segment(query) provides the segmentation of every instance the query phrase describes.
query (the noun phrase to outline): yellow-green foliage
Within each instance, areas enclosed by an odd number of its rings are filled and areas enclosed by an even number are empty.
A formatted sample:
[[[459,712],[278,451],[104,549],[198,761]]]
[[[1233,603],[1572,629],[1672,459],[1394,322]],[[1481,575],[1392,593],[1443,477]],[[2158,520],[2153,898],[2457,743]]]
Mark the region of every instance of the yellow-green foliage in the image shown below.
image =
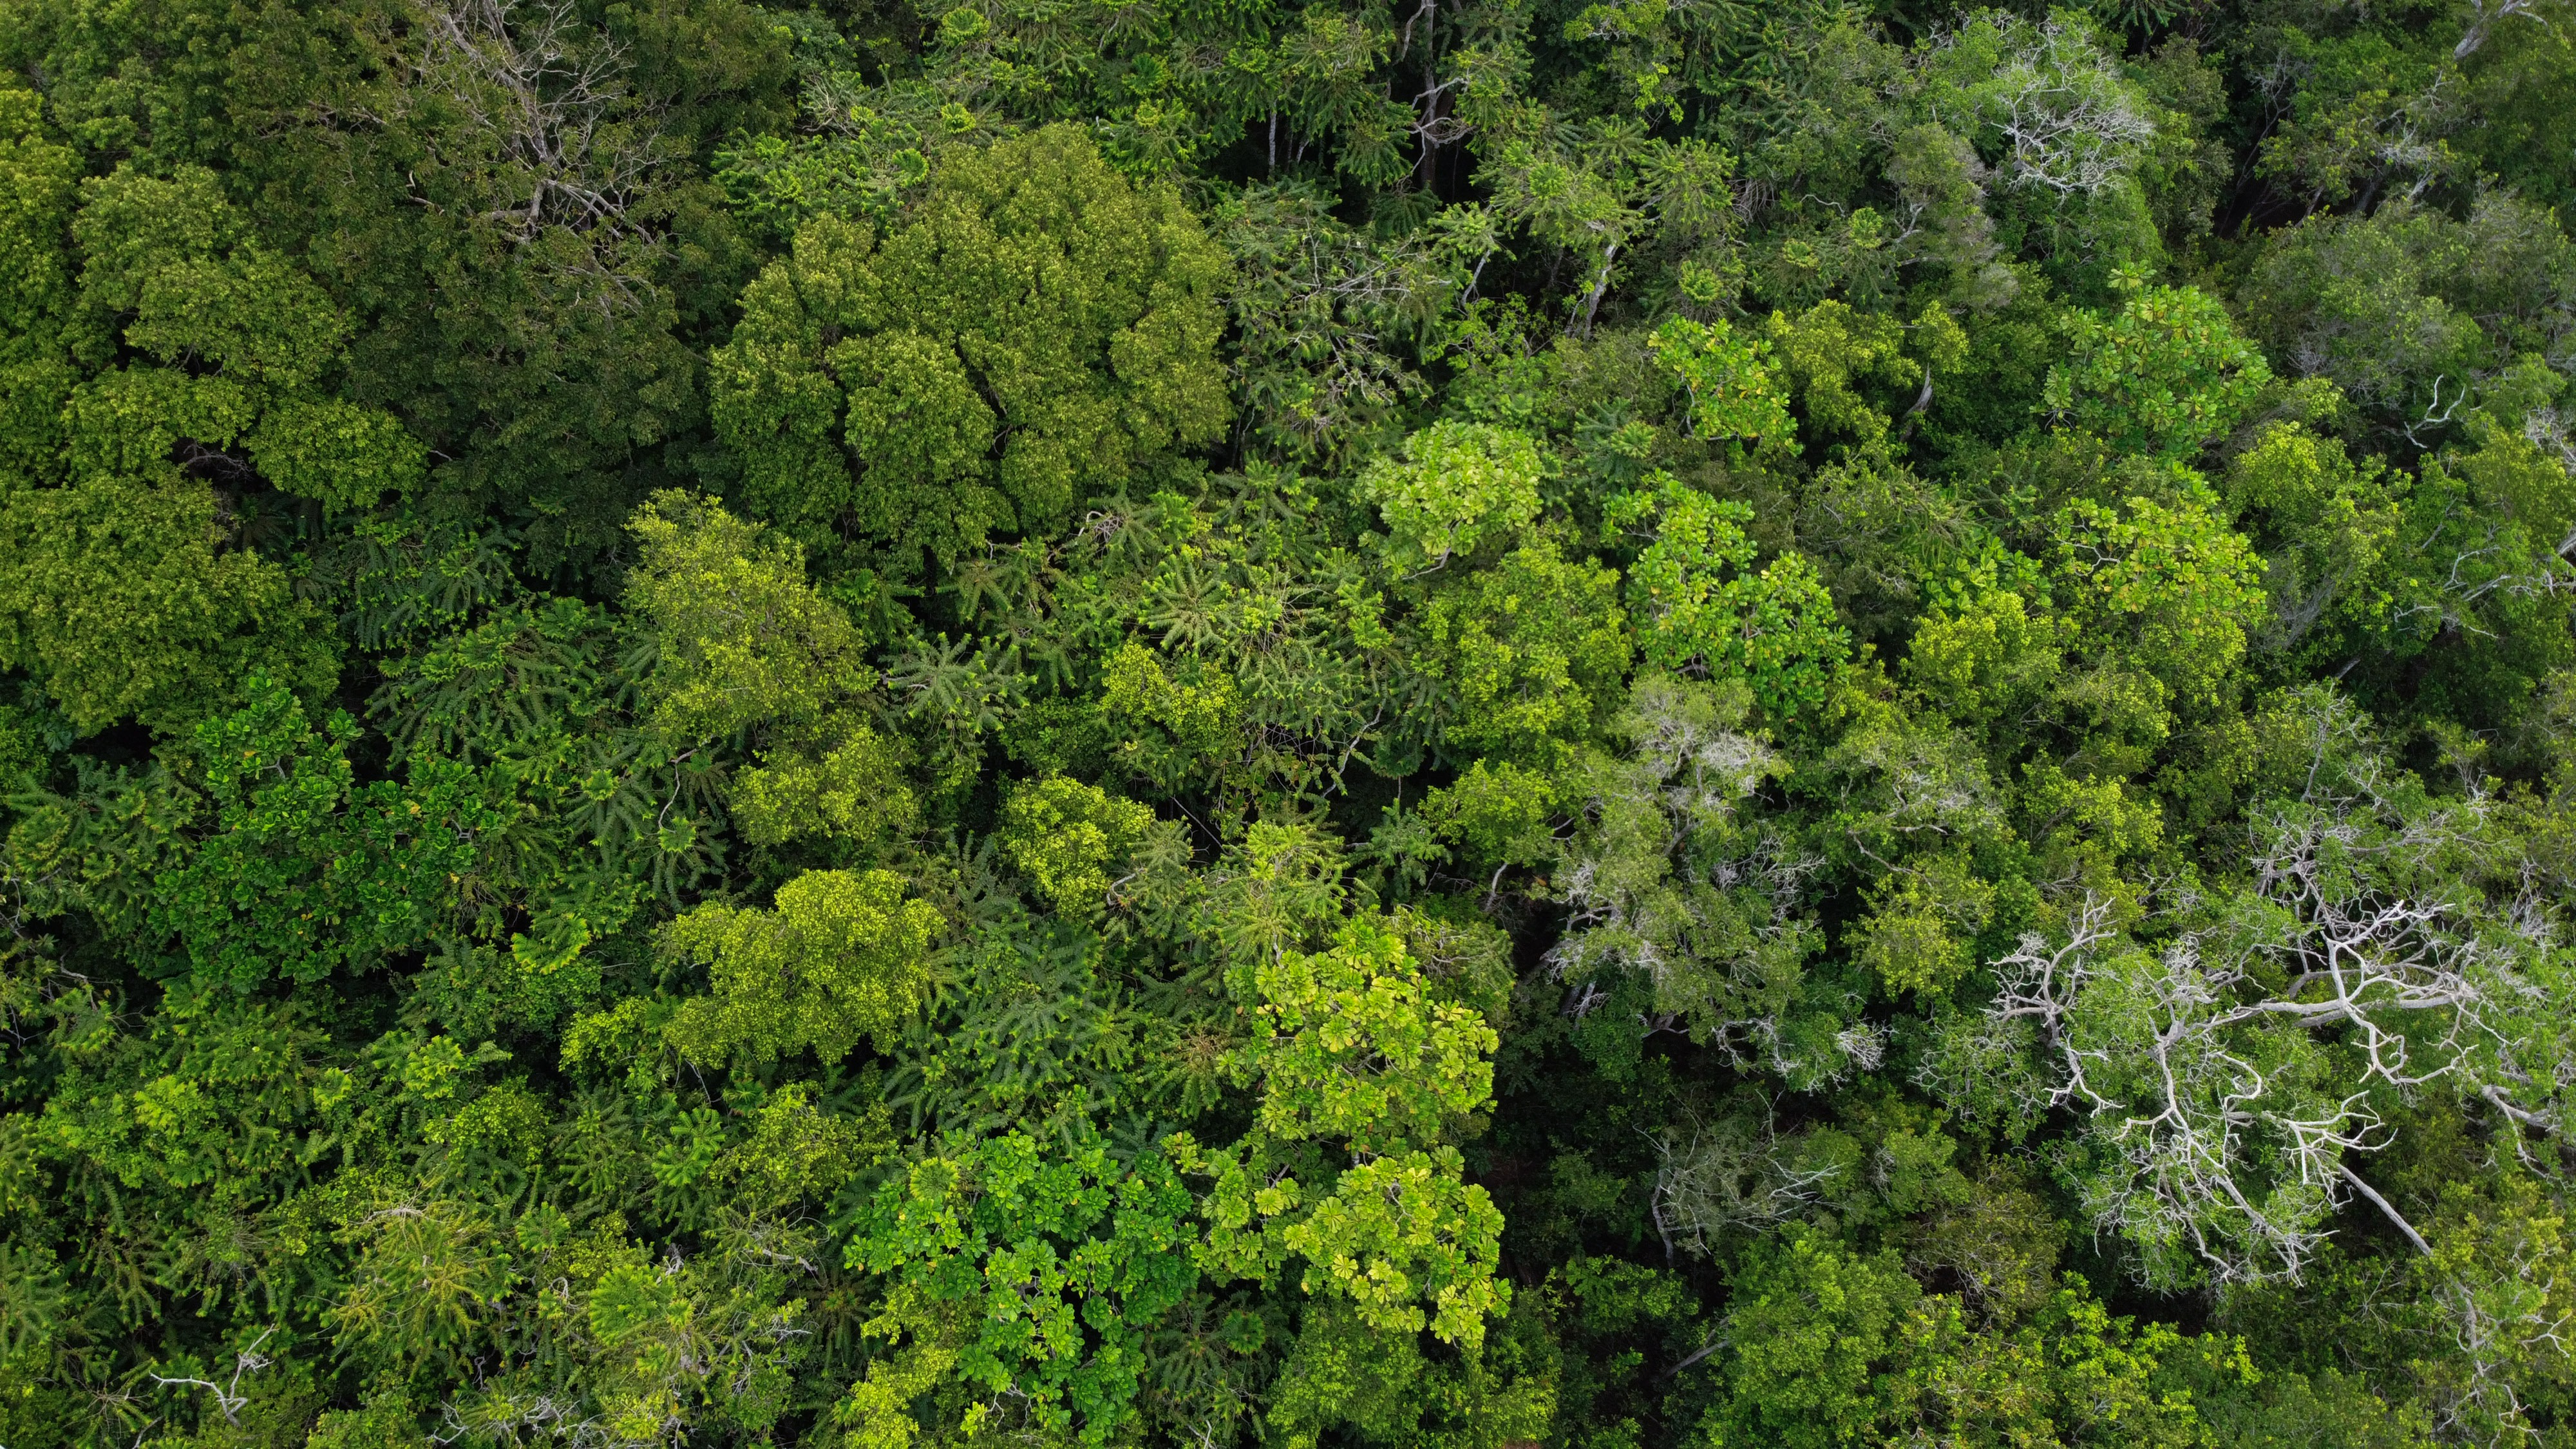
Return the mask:
[[[733,808],[747,841],[770,846],[812,836],[866,841],[907,824],[914,814],[913,794],[900,773],[900,762],[888,741],[862,726],[816,760],[786,749],[764,753],[761,766],[743,771],[734,788]]]
[[[1428,1328],[1440,1339],[1473,1347],[1483,1341],[1486,1317],[1509,1306],[1510,1287],[1493,1277],[1502,1218],[1485,1189],[1465,1182],[1461,1153],[1441,1141],[1452,1125],[1491,1101],[1496,1034],[1474,1010],[1430,998],[1400,936],[1365,920],[1344,928],[1328,952],[1286,954],[1256,970],[1259,1033],[1228,1065],[1239,1078],[1259,1087],[1254,1131],[1233,1149],[1207,1150],[1185,1135],[1171,1145],[1183,1168],[1216,1180],[1200,1262],[1218,1275],[1268,1280],[1298,1258],[1306,1292],[1348,1298],[1370,1326],[1406,1332]],[[1336,1169],[1301,1143],[1348,1144],[1349,1166]]]
[[[1116,742],[1109,753],[1130,773],[1167,790],[1201,768],[1241,749],[1241,693],[1230,677],[1195,660],[1194,683],[1177,680],[1152,650],[1130,640],[1111,655],[1103,667],[1102,728]]]
[[[1458,700],[1453,736],[1462,748],[1546,765],[1560,759],[1568,741],[1587,735],[1598,724],[1611,684],[1627,666],[1635,650],[1616,600],[1618,576],[1606,567],[1568,558],[1554,545],[1542,541],[1514,550],[1489,569],[1441,588],[1426,611],[1432,669]]]
[[[1540,510],[1541,455],[1530,437],[1507,429],[1478,424],[1441,423],[1410,436],[1403,445],[1401,460],[1387,459],[1374,464],[1360,479],[1361,494],[1377,506],[1400,557],[1411,567],[1438,567],[1456,554],[1471,553],[1487,539],[1511,539],[1527,528]]]
[[[1005,854],[1043,900],[1059,911],[1082,918],[1104,909],[1114,870],[1123,871],[1130,852],[1154,818],[1148,807],[1110,796],[1099,788],[1058,776],[1031,782],[1015,790],[1003,806],[1001,838]]]
[[[883,871],[809,871],[779,888],[773,911],[707,904],[678,917],[669,928],[666,947],[677,958],[707,968],[711,994],[687,1002],[668,1028],[670,1041],[692,1060],[713,1064],[737,1057],[759,1063],[810,1050],[827,1063],[845,1056],[865,1038],[891,1042],[916,1011],[928,986],[927,952],[941,925],[937,911],[924,901],[906,900],[903,877]]]
[[[1321,1137],[1347,1138],[1367,1153],[1438,1142],[1445,1121],[1478,1109],[1490,1099],[1495,1031],[1467,1008],[1431,1000],[1400,936],[1370,923],[1347,927],[1329,952],[1287,954],[1256,970],[1261,1034],[1243,1050],[1235,1070],[1260,1084],[1259,1127],[1287,1141]]]
[[[630,605],[650,623],[657,647],[651,689],[655,721],[683,741],[722,736],[771,721],[810,726],[866,679],[858,634],[844,611],[815,592],[805,580],[801,552],[794,543],[730,514],[713,500],[666,492],[649,502],[629,526],[641,549],[640,565],[628,578]]]
[[[166,729],[190,725],[233,701],[254,660],[285,668],[299,684],[336,672],[329,644],[310,631],[310,610],[297,604],[287,572],[251,551],[225,548],[217,496],[203,484],[161,468],[142,478],[100,477],[57,489],[0,484],[0,668],[22,669],[38,680],[74,725],[89,732],[136,714]]]

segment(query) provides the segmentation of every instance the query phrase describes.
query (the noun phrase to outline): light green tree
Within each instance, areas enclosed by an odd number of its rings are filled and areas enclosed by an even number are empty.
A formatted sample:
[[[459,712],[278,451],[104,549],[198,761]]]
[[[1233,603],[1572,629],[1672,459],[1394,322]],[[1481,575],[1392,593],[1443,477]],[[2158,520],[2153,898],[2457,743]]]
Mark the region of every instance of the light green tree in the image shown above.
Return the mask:
[[[1649,344],[1657,360],[1682,381],[1690,396],[1690,424],[1698,436],[1715,439],[1795,441],[1795,425],[1787,410],[1787,400],[1770,359],[1774,344],[1762,337],[1740,336],[1724,317],[1705,324],[1677,316],[1666,321],[1652,337]]]
[[[344,357],[347,324],[311,280],[258,243],[210,171],[184,166],[166,180],[127,167],[75,186],[71,152],[48,142],[32,97],[0,91],[0,248],[12,279],[0,306],[0,668],[28,670],[84,732],[133,716],[181,732],[238,700],[240,682],[257,669],[314,688],[337,672],[317,615],[275,563],[240,545],[227,523],[232,503],[208,475],[258,479],[343,511],[416,486],[424,451],[388,414],[339,402],[322,384]]]
[[[1633,650],[1617,600],[1618,575],[1600,564],[1568,556],[1544,538],[1516,549],[1489,567],[1440,588],[1424,610],[1428,667],[1457,700],[1447,733],[1451,748],[1550,765],[1597,728]]]
[[[911,822],[914,804],[896,746],[872,728],[861,705],[877,680],[864,655],[864,640],[845,611],[806,582],[802,549],[763,525],[735,517],[712,499],[667,490],[647,502],[628,523],[640,554],[626,581],[626,599],[653,646],[644,692],[652,719],[674,751],[692,755],[712,742],[747,736],[759,742],[758,765],[739,772],[731,805],[747,839],[763,846],[814,837],[868,841]]]
[[[2119,509],[2079,498],[2061,513],[2056,580],[2061,605],[2079,630],[2081,642],[2151,677],[2179,703],[2199,708],[2211,702],[2244,656],[2249,636],[2263,624],[2270,603],[2262,588],[2262,565],[2247,539],[2230,527],[2204,484],[2190,478],[2190,491],[2170,502],[2134,495]]]
[[[1400,459],[1380,459],[1361,475],[1360,494],[1376,505],[1393,539],[1395,557],[1403,567],[1439,567],[1454,555],[1473,553],[1481,542],[1513,539],[1535,522],[1540,506],[1541,455],[1533,439],[1512,430],[1479,423],[1440,422],[1406,439]]]
[[[32,487],[0,480],[0,668],[22,669],[38,679],[70,720],[86,733],[134,716],[163,729],[184,730],[238,700],[241,682],[260,667],[309,689],[336,677],[338,662],[310,606],[296,600],[286,571],[252,551],[230,547],[220,500],[209,487],[162,464],[137,477],[99,475],[62,487]]]
[[[1420,1331],[1469,1346],[1483,1342],[1486,1316],[1508,1307],[1509,1286],[1494,1278],[1502,1216],[1483,1188],[1463,1182],[1463,1157],[1443,1140],[1451,1123],[1490,1101],[1495,1033],[1475,1011],[1430,997],[1399,936],[1365,919],[1347,925],[1327,952],[1282,952],[1256,968],[1258,1034],[1228,1064],[1239,1080],[1259,1085],[1255,1128],[1232,1147],[1210,1148],[1181,1133],[1168,1146],[1184,1170],[1215,1181],[1201,1208],[1208,1230],[1197,1251],[1202,1268],[1222,1278],[1270,1282],[1299,1259],[1306,1292],[1350,1299],[1363,1322],[1384,1330]]]
[[[715,1065],[733,1057],[761,1063],[809,1049],[826,1062],[846,1056],[865,1037],[889,1044],[921,1003],[929,986],[927,953],[942,924],[937,911],[925,901],[905,899],[902,877],[883,871],[808,871],[778,889],[774,909],[765,911],[714,904],[698,907],[672,922],[665,947],[676,959],[708,968],[711,993],[686,1002],[667,1028],[670,1041],[692,1060]]]
[[[1714,677],[1744,680],[1767,710],[1784,720],[1817,710],[1849,650],[1849,637],[1836,618],[1833,600],[1810,560],[1794,550],[1782,553],[1757,573],[1750,568],[1758,551],[1742,527],[1754,520],[1750,507],[1688,489],[1668,474],[1655,474],[1645,489],[1613,499],[1606,514],[1612,527],[1644,524],[1650,540],[1629,574],[1631,608],[1643,624],[1642,651],[1649,661],[1667,670],[1705,669]]]
[[[805,582],[802,552],[793,542],[726,511],[714,501],[673,492],[649,500],[628,525],[639,546],[638,567],[627,577],[627,604],[645,620],[657,646],[649,689],[655,720],[677,738],[690,741],[726,736],[766,722],[813,725],[868,679],[859,635],[846,613]]]
[[[1104,910],[1113,870],[1121,869],[1154,817],[1146,806],[1110,796],[1099,788],[1056,775],[1015,788],[1003,806],[1001,822],[1002,849],[1044,902],[1061,912],[1083,919]]]

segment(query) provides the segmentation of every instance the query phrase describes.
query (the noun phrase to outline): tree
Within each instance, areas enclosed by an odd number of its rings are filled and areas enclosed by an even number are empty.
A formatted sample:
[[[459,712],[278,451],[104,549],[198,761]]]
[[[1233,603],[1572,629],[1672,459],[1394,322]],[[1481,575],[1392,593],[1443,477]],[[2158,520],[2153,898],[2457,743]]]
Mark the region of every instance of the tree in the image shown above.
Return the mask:
[[[1742,528],[1754,518],[1747,505],[1711,499],[1664,474],[1646,480],[1653,488],[1612,499],[1607,516],[1614,526],[1651,522],[1650,540],[1629,575],[1630,597],[1637,616],[1646,623],[1643,652],[1650,662],[1666,670],[1705,670],[1715,678],[1743,680],[1770,714],[1785,720],[1818,709],[1849,647],[1848,635],[1835,618],[1833,600],[1804,554],[1784,552],[1758,574],[1748,571],[1758,550]]]
[[[35,92],[11,85],[0,93],[0,195],[8,199],[0,219],[0,248],[6,248],[0,271],[10,278],[6,295],[0,297],[0,334],[6,335],[4,370],[10,404],[0,427],[0,465],[19,478],[48,477],[59,465],[59,409],[76,376],[61,353],[62,333],[74,295],[74,270],[66,241],[69,221],[78,195],[79,163],[74,151],[46,135],[41,99]]]
[[[1509,430],[1476,423],[1439,423],[1405,440],[1402,461],[1383,459],[1371,466],[1360,481],[1362,495],[1377,506],[1391,536],[1393,555],[1402,567],[1440,568],[1455,555],[1472,554],[1484,540],[1514,540],[1532,525],[1540,509],[1541,458],[1533,440]]]
[[[668,1029],[672,1043],[693,1060],[713,1064],[734,1057],[760,1063],[810,1049],[823,1061],[835,1061],[854,1050],[862,1036],[890,1044],[929,988],[924,956],[942,924],[933,906],[905,898],[902,877],[881,871],[809,871],[779,888],[774,911],[702,905],[671,923],[666,948],[676,960],[708,967],[712,994],[686,1002]]]
[[[2045,395],[2047,407],[2119,450],[2185,458],[2237,425],[2271,376],[2262,354],[2240,337],[2218,301],[2195,290],[2147,286],[2141,276],[2124,272],[2119,283],[2126,296],[2118,313],[2107,320],[2086,312],[2071,317],[2073,359],[2050,370]]]
[[[910,788],[899,778],[897,749],[871,726],[862,707],[876,682],[862,655],[863,637],[842,608],[806,583],[802,550],[755,523],[737,519],[712,500],[670,491],[648,501],[629,524],[641,554],[627,581],[626,598],[652,639],[652,667],[645,694],[675,766],[702,755],[712,741],[751,734],[763,742],[758,766],[742,771],[734,785],[733,809],[751,843],[772,846],[808,836],[867,842],[909,823],[915,806]]]
[[[1198,1261],[1211,1275],[1266,1283],[1300,1258],[1305,1292],[1350,1299],[1363,1323],[1401,1333],[1429,1328],[1441,1340],[1475,1346],[1485,1337],[1485,1317],[1508,1307],[1510,1287],[1492,1277],[1501,1220],[1484,1189],[1462,1182],[1464,1163],[1455,1147],[1440,1144],[1448,1124],[1491,1100],[1493,1032],[1473,1012],[1429,999],[1399,937],[1365,920],[1345,927],[1328,952],[1282,953],[1254,973],[1262,1032],[1229,1063],[1238,1080],[1258,1083],[1261,1102],[1252,1132],[1230,1148],[1207,1148],[1183,1133],[1168,1148],[1185,1172],[1214,1179]],[[1348,1156],[1317,1150],[1329,1141],[1341,1141]]]
[[[1078,917],[1102,910],[1112,886],[1108,870],[1122,867],[1154,815],[1146,807],[1108,796],[1103,790],[1061,777],[1050,777],[1015,790],[1002,809],[1004,850],[1042,899],[1060,911]]]
[[[2269,650],[2295,649],[2314,631],[2323,630],[2330,648],[2340,648],[2356,634],[2385,636],[2396,620],[2403,581],[2396,559],[2403,481],[2389,479],[2377,461],[2357,466],[2339,444],[2315,436],[2296,423],[2267,428],[2256,445],[2232,462],[2227,482],[2228,500],[2243,530],[2265,545],[2265,583],[2272,596],[2271,619],[2256,641]]]
[[[2003,1094],[2041,1090],[2087,1122],[2067,1168],[2095,1222],[2134,1243],[2152,1281],[2250,1281],[2300,1272],[2323,1240],[2327,1215],[2355,1197],[2393,1217],[2395,1209],[2357,1174],[2351,1156],[2386,1146],[2384,1095],[2427,1087],[2506,1100],[2529,1077],[2528,1053],[2554,1053],[2554,1033],[2532,1034],[2530,1011],[2547,997],[2534,940],[2504,923],[2528,908],[2487,894],[2493,838],[2480,800],[2440,801],[2383,757],[2349,703],[2321,687],[2282,701],[2264,720],[2280,792],[2248,812],[2245,878],[2172,886],[2162,941],[2139,941],[2136,905],[2088,892],[2051,931],[2027,933],[1997,965],[1998,991],[1984,1015],[1952,1017],[1925,1072],[1957,1103],[1992,1112]],[[2423,1243],[2414,1226],[2392,1218],[2413,1243]]]
[[[2246,651],[2248,636],[2262,624],[2267,600],[2258,586],[2259,567],[2245,538],[2228,526],[2201,484],[2172,505],[2135,495],[2119,510],[2081,499],[2069,504],[2060,517],[2057,576],[2069,614],[2088,644],[2150,676],[2186,706],[2211,702]]]
[[[155,468],[139,478],[99,477],[55,489],[0,484],[0,662],[39,679],[65,716],[86,733],[138,716],[167,731],[184,731],[239,701],[238,685],[253,669],[270,668],[303,688],[315,687],[336,674],[338,660],[308,606],[298,605],[286,572],[251,551],[228,547],[218,495],[203,483]]]
[[[1660,327],[1649,342],[1658,359],[1681,380],[1691,396],[1691,426],[1700,436],[1713,438],[1794,440],[1795,427],[1768,362],[1774,344],[1763,337],[1737,337],[1731,324],[1722,318],[1706,324],[1675,316]]]
[[[271,680],[253,677],[250,707],[199,727],[196,744],[205,763],[203,785],[215,827],[183,862],[158,874],[152,924],[178,936],[198,978],[249,990],[272,973],[311,981],[343,968],[367,969],[389,952],[408,950],[442,931],[462,903],[461,879],[474,868],[476,838],[499,828],[507,818],[489,783],[458,762],[426,757],[414,760],[405,780],[357,784],[347,749],[360,735],[356,720],[336,711],[317,732],[292,694]]]
[[[1802,1086],[1819,1086],[1876,1061],[1882,1044],[1866,1027],[1848,1019],[1848,1005],[1807,990],[1805,962],[1821,945],[1804,907],[1804,881],[1819,863],[1750,812],[1745,802],[1786,767],[1778,751],[1743,729],[1751,702],[1743,688],[1651,677],[1639,681],[1616,727],[1626,747],[1617,757],[1589,759],[1567,793],[1582,803],[1581,825],[1560,848],[1553,877],[1570,913],[1567,930],[1545,958],[1552,976],[1569,988],[1565,1009],[1584,1024],[1584,1050],[1623,1070],[1648,1031],[1678,1028],[1743,1068],[1775,1072]]]
[[[1970,1328],[1956,1299],[1924,1293],[1892,1254],[1863,1255],[1810,1231],[1793,1229],[1753,1253],[1725,1327],[1724,1393],[1700,1424],[1709,1444],[1768,1443],[1818,1446],[1943,1434],[1965,1442],[2140,1443],[2178,1446],[2203,1442],[2198,1408],[2184,1383],[2226,1391],[2254,1379],[2241,1345],[2222,1338],[2188,1340],[2170,1328],[2110,1316],[2080,1278],[2068,1277],[2027,1326],[2015,1331]]]
[[[1428,389],[1419,371],[1451,328],[1456,309],[1494,248],[1491,218],[1473,207],[1441,212],[1437,224],[1390,239],[1347,224],[1332,214],[1330,197],[1309,183],[1290,181],[1247,188],[1211,212],[1211,231],[1233,262],[1237,279],[1227,294],[1228,314],[1239,334],[1234,372],[1252,435],[1295,462],[1340,459],[1374,443],[1400,403]]]
[[[69,152],[44,142],[33,111],[8,108],[13,250],[24,270],[6,314],[12,460],[0,483],[0,667],[30,670],[86,732],[140,714],[176,733],[239,701],[238,681],[260,668],[311,689],[337,668],[310,604],[296,601],[285,570],[239,543],[224,522],[230,499],[213,481],[259,480],[344,511],[417,486],[423,465],[421,447],[387,414],[341,402],[316,386],[344,357],[347,324],[313,282],[254,239],[210,172],[192,166],[163,181],[126,168],[73,189]]]
[[[1555,544],[1541,540],[1513,550],[1490,567],[1438,587],[1423,613],[1427,669],[1456,700],[1446,734],[1453,749],[1547,764],[1562,755],[1569,743],[1590,734],[1633,650],[1616,603],[1617,574],[1598,564],[1566,558]]]
[[[868,681],[860,655],[861,637],[842,610],[806,585],[801,550],[755,523],[736,519],[713,501],[666,493],[646,503],[629,526],[640,547],[639,567],[628,577],[629,606],[651,623],[656,645],[652,689],[655,720],[678,739],[690,742],[734,734],[756,724],[814,727]]]
[[[1190,1294],[1198,1276],[1182,1246],[1191,1199],[1169,1163],[1150,1155],[1122,1168],[1095,1139],[1060,1157],[1026,1136],[1011,1134],[923,1160],[877,1189],[846,1252],[849,1266],[894,1279],[893,1302],[882,1332],[936,1333],[941,1305],[964,1310],[950,1370],[985,1395],[963,1414],[965,1431],[1068,1433],[1080,1444],[1106,1444],[1133,1424],[1147,1363],[1146,1344],[1159,1321]]]
[[[1110,170],[1078,131],[1061,127],[944,161],[914,213],[879,244],[866,228],[826,217],[800,228],[792,258],[770,266],[745,294],[743,322],[713,360],[716,428],[743,460],[743,498],[758,514],[804,531],[843,520],[889,549],[899,572],[911,573],[924,550],[951,564],[996,531],[1047,536],[1088,499],[1169,450],[1211,442],[1224,430],[1223,375],[1213,357],[1224,259],[1168,187],[1136,188]]]

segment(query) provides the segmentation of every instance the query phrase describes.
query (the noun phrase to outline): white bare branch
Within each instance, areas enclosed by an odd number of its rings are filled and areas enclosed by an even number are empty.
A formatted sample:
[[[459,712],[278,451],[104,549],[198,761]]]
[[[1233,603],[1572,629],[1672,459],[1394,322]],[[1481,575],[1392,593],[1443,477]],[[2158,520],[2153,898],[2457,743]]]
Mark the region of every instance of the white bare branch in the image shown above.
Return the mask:
[[[1925,1085],[1966,1103],[2019,1053],[2033,1050],[2049,1106],[2080,1118],[2070,1157],[2096,1228],[2124,1236],[2146,1253],[2151,1277],[2239,1282],[2300,1273],[2339,1209],[2359,1197],[2425,1250],[2424,1237],[2349,1164],[2391,1140],[2373,1103],[2439,1086],[2489,1102],[2519,1127],[2545,1130],[2552,1122],[2530,1102],[2560,1100],[2576,1065],[2548,1025],[2566,1014],[2534,967],[2559,949],[2545,883],[2490,826],[2491,805],[2472,780],[2461,797],[2437,798],[2375,751],[2352,707],[2323,694],[2309,701],[2310,765],[2298,795],[2249,811],[2245,876],[2225,890],[2172,881],[2153,883],[2139,903],[2089,890],[2064,906],[2054,929],[2027,934],[1993,966],[1997,986],[1982,1033],[1958,1033],[1926,1064]],[[2131,933],[2143,929],[2163,936],[2152,950]]]

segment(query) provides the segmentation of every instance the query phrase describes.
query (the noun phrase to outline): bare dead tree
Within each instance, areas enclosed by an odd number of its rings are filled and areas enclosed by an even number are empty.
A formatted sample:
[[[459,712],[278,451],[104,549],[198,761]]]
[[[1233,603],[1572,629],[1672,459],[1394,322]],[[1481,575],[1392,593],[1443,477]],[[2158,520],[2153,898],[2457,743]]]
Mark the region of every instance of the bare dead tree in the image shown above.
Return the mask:
[[[517,252],[540,251],[544,267],[590,301],[607,308],[635,304],[652,288],[643,266],[660,247],[659,234],[641,217],[646,192],[672,158],[656,117],[623,86],[626,58],[619,45],[582,22],[573,0],[419,0],[421,39],[405,101],[416,112],[434,103],[460,134],[443,144],[455,169],[477,178],[474,221],[489,228]],[[434,139],[451,133],[443,126],[430,128]]]
[[[2078,1114],[2086,1207],[2100,1229],[2193,1255],[2221,1282],[2297,1275],[2346,1203],[2364,1201],[2428,1256],[2425,1236],[2350,1164],[2390,1142],[2373,1100],[2446,1084],[2529,1128],[2553,1125],[2524,1101],[2556,1101],[2576,1064],[2544,1027],[2563,1012],[2530,968],[2556,950],[2554,918],[2541,883],[2526,871],[2518,894],[2496,902],[2473,883],[2514,876],[2514,854],[2487,828],[2491,805],[2474,787],[2458,798],[2434,800],[2363,738],[2358,714],[2331,697],[2313,704],[2310,772],[2298,795],[2252,812],[2244,882],[2227,890],[2161,883],[2151,916],[2173,934],[2154,950],[2132,938],[2139,906],[2090,889],[2066,905],[2055,929],[2027,934],[1993,966],[1998,984],[1983,1034],[1962,1033],[1925,1082],[1957,1097],[1981,1060],[1998,1064],[2032,1043],[2049,1105]]]
[[[2455,46],[2451,57],[2454,62],[2464,61],[2481,49],[2492,35],[2496,26],[2509,17],[2522,16],[2546,28],[2555,29],[2550,19],[2542,13],[2545,0],[2472,0],[2470,23]]]
[[[1797,1160],[1794,1141],[1781,1137],[1767,1114],[1758,1124],[1736,1116],[1694,1126],[1687,1139],[1662,1138],[1655,1143],[1660,1160],[1649,1210],[1670,1257],[1676,1247],[1705,1258],[1716,1245],[1713,1240],[1730,1231],[1762,1231],[1797,1216],[1841,1173],[1837,1167],[1808,1165]]]
[[[151,1375],[156,1384],[166,1387],[194,1387],[206,1389],[214,1395],[218,1409],[229,1424],[238,1424],[238,1411],[248,1403],[248,1396],[242,1390],[242,1380],[271,1366],[273,1360],[258,1351],[277,1330],[272,1328],[265,1331],[248,1346],[237,1351],[233,1373],[225,1384],[219,1385],[209,1380],[190,1376]]]
[[[2003,184],[2067,196],[2096,194],[2124,175],[2155,131],[2154,122],[2134,105],[2116,75],[2116,63],[2077,27],[2052,20],[2036,22],[2007,19],[2001,64],[1974,95],[1980,120],[2000,134],[2008,149],[2001,166]],[[1937,36],[1917,63],[1927,67],[1960,43],[1957,31]]]

